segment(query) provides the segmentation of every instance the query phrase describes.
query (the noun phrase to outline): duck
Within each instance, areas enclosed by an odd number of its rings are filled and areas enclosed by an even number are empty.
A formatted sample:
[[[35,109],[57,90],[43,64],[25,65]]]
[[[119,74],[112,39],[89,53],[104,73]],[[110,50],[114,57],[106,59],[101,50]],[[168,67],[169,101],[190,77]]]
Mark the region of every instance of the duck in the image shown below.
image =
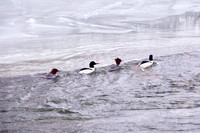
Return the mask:
[[[94,72],[95,72],[96,68],[95,70],[94,65],[100,64],[95,62],[96,61],[91,61],[89,64],[89,68],[84,68],[80,69],[79,73],[82,74],[90,74]]]
[[[119,66],[122,61],[120,58],[116,58],[115,60],[116,64],[117,65],[113,64],[108,68],[109,73],[110,72],[115,71],[120,69],[122,67]]]
[[[144,69],[148,68],[152,66],[154,62],[153,59],[153,55],[149,55],[149,61],[142,61],[139,65],[140,68]]]
[[[60,72],[62,71],[55,68],[53,68],[50,73],[49,73],[43,78],[48,79],[55,79],[57,77],[56,73],[59,72]]]

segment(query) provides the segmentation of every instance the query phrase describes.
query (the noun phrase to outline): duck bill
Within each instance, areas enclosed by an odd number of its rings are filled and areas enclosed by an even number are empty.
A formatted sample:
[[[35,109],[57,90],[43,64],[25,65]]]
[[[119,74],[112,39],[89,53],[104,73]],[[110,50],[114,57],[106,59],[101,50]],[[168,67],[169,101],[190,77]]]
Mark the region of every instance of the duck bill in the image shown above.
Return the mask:
[[[94,63],[97,64],[101,64],[99,63]]]

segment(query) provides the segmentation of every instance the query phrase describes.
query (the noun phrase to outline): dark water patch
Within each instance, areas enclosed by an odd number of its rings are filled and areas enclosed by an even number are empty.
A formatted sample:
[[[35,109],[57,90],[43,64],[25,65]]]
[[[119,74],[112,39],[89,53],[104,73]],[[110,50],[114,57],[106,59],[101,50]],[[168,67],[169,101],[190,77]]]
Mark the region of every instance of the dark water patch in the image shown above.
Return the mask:
[[[109,100],[105,98],[98,98],[99,101],[103,101],[108,102]]]
[[[8,112],[8,110],[0,110],[0,113],[4,113]]]
[[[62,118],[59,117],[42,117],[35,119],[35,121],[39,121],[48,120],[58,120]]]
[[[160,98],[165,96],[154,95],[156,96],[148,95],[141,95],[137,94],[136,93],[135,98],[157,98],[161,97]]]
[[[39,112],[50,112],[54,111],[59,113],[60,114],[74,114],[77,112],[73,112],[66,109],[52,108],[40,108],[38,109],[29,109],[30,111]]]
[[[168,90],[170,91],[159,91],[154,93],[159,94],[170,94],[179,93],[181,91],[174,91],[170,90],[172,91]]]
[[[189,87],[186,85],[182,85],[173,83],[173,84],[170,85],[171,88],[184,88],[182,89]]]
[[[55,111],[55,109],[51,108],[41,108],[37,109],[28,109],[33,111],[36,112],[48,112]]]
[[[81,105],[86,106],[91,106],[95,104],[94,102],[83,100],[80,101]]]
[[[78,117],[70,118],[63,117],[60,119],[64,120],[75,121],[82,121],[91,120],[91,118]]]
[[[196,74],[198,75],[195,75],[194,79],[196,82],[200,82],[200,73]],[[199,67],[200,67],[200,66],[199,65]]]
[[[49,101],[46,102],[50,102],[56,104],[67,103],[69,101],[66,99],[57,99]]]
[[[148,98],[152,98],[161,97],[165,97],[163,96],[145,96]]]
[[[69,110],[60,108],[48,108],[51,106],[49,106],[45,108],[31,108],[27,107],[21,108],[14,108],[11,110],[5,110],[7,111],[3,110],[3,114],[5,112],[38,112],[42,113],[49,112],[56,112],[62,114],[77,114],[77,112],[73,112]]]
[[[61,110],[56,111],[60,114],[71,114],[76,113],[65,109],[64,111],[63,109]]]
[[[194,104],[193,108],[199,108],[200,106],[200,104]]]
[[[39,121],[50,120],[62,120],[75,121],[82,121],[89,120],[91,119],[80,117],[41,117],[36,119],[35,120],[35,121]]]
[[[0,133],[19,133],[19,131],[17,130],[0,130]]]
[[[185,105],[188,103],[185,101],[172,101],[168,104],[170,104],[172,108],[182,109],[183,108],[191,108],[191,105]]]
[[[109,97],[109,95],[105,94],[101,95],[98,97]]]

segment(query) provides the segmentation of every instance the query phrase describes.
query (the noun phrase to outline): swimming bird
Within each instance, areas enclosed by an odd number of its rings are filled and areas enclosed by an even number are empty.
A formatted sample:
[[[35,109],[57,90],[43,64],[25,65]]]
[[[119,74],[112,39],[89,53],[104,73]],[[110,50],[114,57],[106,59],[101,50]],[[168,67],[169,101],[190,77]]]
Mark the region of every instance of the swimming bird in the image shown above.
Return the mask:
[[[79,73],[82,74],[90,74],[94,72],[95,70],[94,65],[98,64],[100,63],[96,63],[93,61],[91,61],[89,65],[89,68],[84,68],[80,69]]]
[[[120,58],[117,58],[115,59],[116,65],[114,64],[111,65],[108,70],[110,72],[115,71],[121,68],[119,67],[121,66],[119,66],[122,61]]]
[[[61,71],[55,68],[53,69],[52,69],[50,73],[49,73],[43,78],[48,79],[55,79],[57,75],[56,74],[57,72],[61,72]]]
[[[149,55],[149,61],[143,61],[139,64],[140,68],[145,69],[153,65],[154,61],[153,60],[153,55]]]

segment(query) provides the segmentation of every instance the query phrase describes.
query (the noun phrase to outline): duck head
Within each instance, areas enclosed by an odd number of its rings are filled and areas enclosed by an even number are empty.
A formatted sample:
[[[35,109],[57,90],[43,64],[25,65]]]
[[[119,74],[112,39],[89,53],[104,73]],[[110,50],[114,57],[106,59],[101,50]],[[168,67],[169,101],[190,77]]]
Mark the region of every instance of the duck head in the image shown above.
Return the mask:
[[[61,71],[55,68],[53,69],[52,69],[50,73],[54,75],[58,72],[59,72]]]
[[[122,61],[120,58],[116,58],[115,61],[118,66]]]
[[[149,55],[149,61],[153,61],[153,55]]]
[[[93,61],[91,61],[89,65],[90,68],[94,68],[94,65],[98,64],[100,64]]]

